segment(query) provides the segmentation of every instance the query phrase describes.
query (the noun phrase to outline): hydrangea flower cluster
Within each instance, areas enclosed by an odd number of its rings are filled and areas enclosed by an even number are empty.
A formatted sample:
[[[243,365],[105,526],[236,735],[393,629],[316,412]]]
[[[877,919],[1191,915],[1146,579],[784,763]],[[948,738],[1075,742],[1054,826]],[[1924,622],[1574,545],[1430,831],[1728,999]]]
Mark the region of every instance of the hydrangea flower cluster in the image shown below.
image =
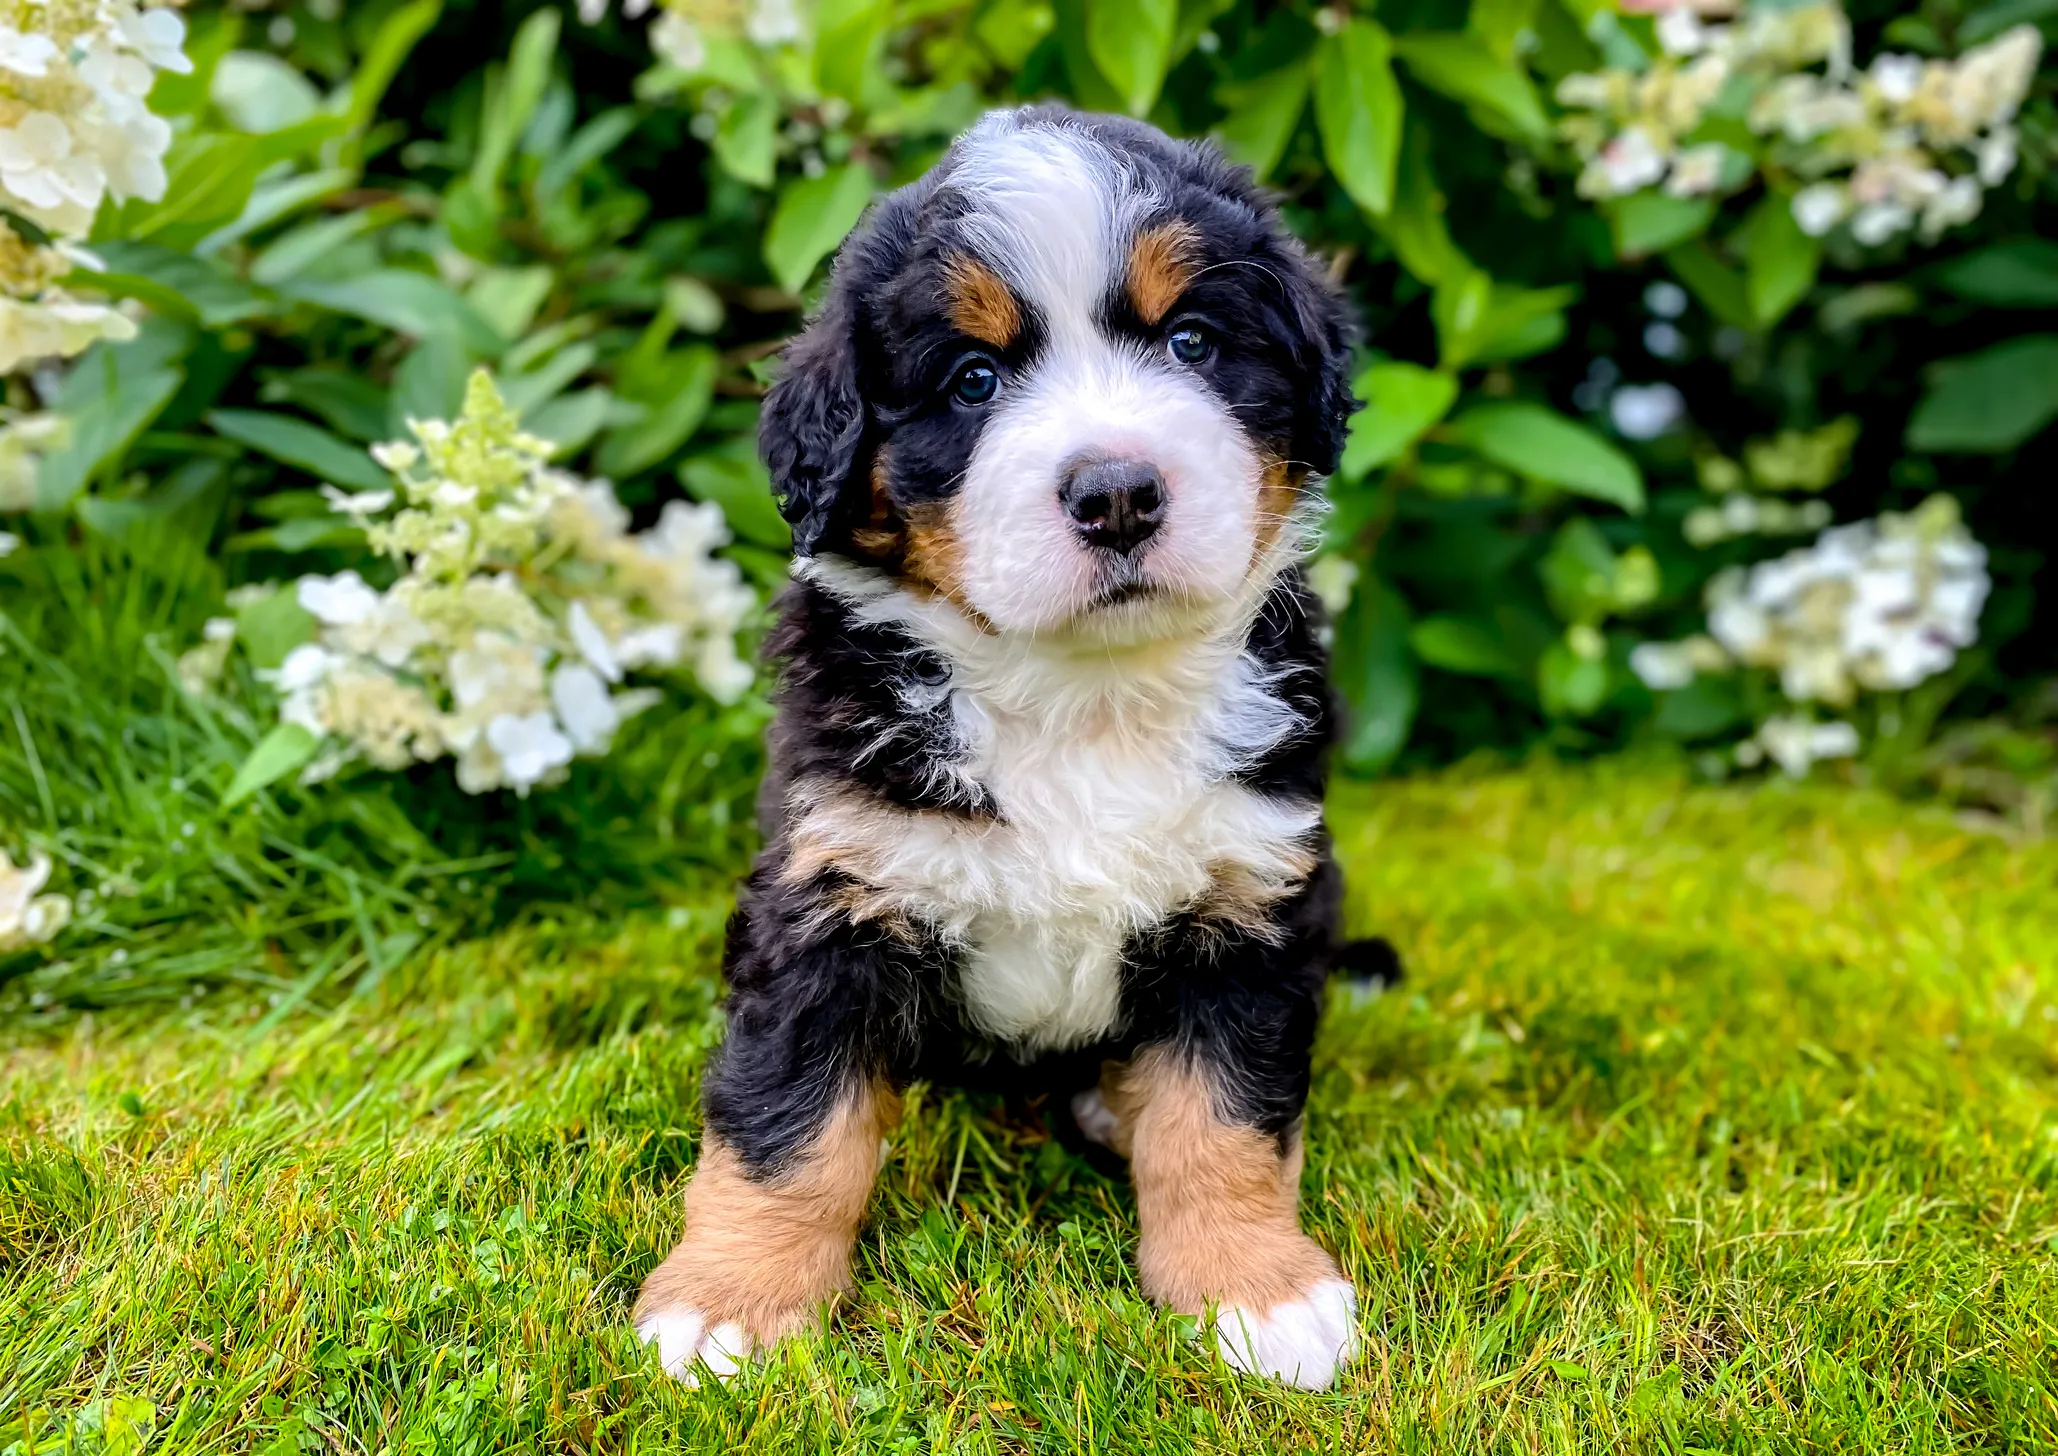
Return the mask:
[[[51,862],[46,855],[33,855],[25,866],[16,866],[6,851],[0,848],[0,954],[7,954],[52,940],[70,921],[72,908],[68,897],[55,893],[41,894],[51,872]]]
[[[87,234],[103,198],[161,200],[167,184],[163,158],[172,138],[169,124],[149,111],[145,101],[159,71],[190,72],[193,64],[183,53],[186,26],[176,10],[126,0],[0,0],[0,207],[9,215],[0,219],[0,374],[32,359],[78,353],[99,338],[129,338],[135,325],[109,305],[75,299],[58,286],[59,278],[94,261],[71,241]]]
[[[805,34],[804,18],[796,0],[678,0],[656,0],[659,12],[651,24],[649,36],[652,49],[662,61],[682,71],[695,72],[706,63],[708,33],[740,35],[761,48],[799,42]],[[579,0],[578,11],[584,23],[595,24],[607,13],[607,0]],[[653,9],[653,0],[624,0],[622,11],[625,18],[635,19]]]
[[[1708,24],[1690,3],[1662,10],[1655,30],[1663,53],[1640,71],[1618,68],[1568,76],[1558,86],[1558,100],[1573,111],[1563,130],[1585,164],[1578,183],[1582,195],[1607,199],[1660,185],[1677,197],[1713,195],[1739,189],[1757,170],[1754,159],[1703,132],[1703,122],[1738,119],[1766,145],[1765,164],[1799,184],[1791,203],[1796,224],[1813,237],[1847,222],[1854,241],[1873,247],[1913,228],[1926,242],[1978,215],[1985,190],[1999,184],[2016,166],[2017,138],[2013,120],[2031,84],[2043,47],[2039,31],[2024,23],[1950,61],[1882,53],[1864,72],[1853,71],[1849,22],[1833,0],[1783,9],[1760,9],[1731,24]]]
[[[1959,651],[1973,644],[1990,585],[1985,550],[1965,531],[1955,499],[1937,494],[1913,511],[1829,529],[1810,547],[1716,576],[1707,588],[1708,634],[1675,643],[1642,643],[1630,653],[1631,667],[1652,690],[1682,689],[1698,675],[1755,666],[1776,672],[1782,694],[1793,703],[1849,707],[1860,691],[1904,691],[1951,667]],[[1756,740],[1760,751],[1785,765],[1856,749],[1855,730],[1839,724],[1812,724],[1804,719],[1769,721]]]
[[[356,759],[390,770],[451,755],[460,787],[474,794],[508,786],[520,793],[561,778],[574,755],[603,755],[624,719],[659,699],[654,687],[623,685],[631,672],[689,668],[711,697],[732,702],[752,681],[734,640],[755,599],[735,565],[710,554],[729,538],[720,510],[712,504],[669,503],[653,529],[636,535],[611,486],[549,468],[550,443],[523,433],[487,373],[473,375],[459,420],[410,423],[417,442],[384,444],[373,452],[396,477],[396,490],[348,494],[328,488],[336,508],[367,523],[368,541],[400,566],[398,579],[382,592],[351,571],[300,579],[296,598],[318,623],[315,640],[293,649],[273,675],[283,695],[281,717],[328,740],[303,777],[318,780]]]
[[[1720,574],[1708,585],[1709,633],[1742,664],[1775,668],[1789,700],[1847,706],[1859,691],[1905,690],[1950,667],[1959,651],[1977,641],[1979,617],[1990,587],[1985,551],[1965,530],[1954,498],[1937,494],[1914,510],[1826,530],[1813,546],[1753,566]]]

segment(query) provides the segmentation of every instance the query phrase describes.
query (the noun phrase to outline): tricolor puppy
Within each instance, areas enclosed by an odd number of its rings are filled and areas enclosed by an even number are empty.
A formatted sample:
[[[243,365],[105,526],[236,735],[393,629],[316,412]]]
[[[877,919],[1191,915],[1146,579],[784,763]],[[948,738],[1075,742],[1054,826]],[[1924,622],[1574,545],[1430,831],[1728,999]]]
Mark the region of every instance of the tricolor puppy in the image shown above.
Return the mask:
[[[1354,1288],[1297,1222],[1302,1113],[1338,895],[1322,818],[1325,748],[1332,733],[1316,607],[1299,569],[1312,480],[1334,467],[1350,406],[1343,308],[1243,169],[1135,121],[1042,108],[990,114],[923,179],[883,199],[841,251],[822,310],[792,346],[765,409],[761,440],[800,558],[771,646],[782,666],[763,811],[767,841],[730,927],[728,1037],[706,1075],[704,1151],[686,1192],[683,1241],[644,1283],[634,1320],[674,1374],[718,1373],[809,1322],[840,1290],[902,1085],[1014,1066],[1068,1093],[1081,1130],[1131,1159],[1139,1213],[1141,1287],[1169,1308],[1209,1317],[1227,1362],[1313,1388],[1327,1385],[1354,1350]]]

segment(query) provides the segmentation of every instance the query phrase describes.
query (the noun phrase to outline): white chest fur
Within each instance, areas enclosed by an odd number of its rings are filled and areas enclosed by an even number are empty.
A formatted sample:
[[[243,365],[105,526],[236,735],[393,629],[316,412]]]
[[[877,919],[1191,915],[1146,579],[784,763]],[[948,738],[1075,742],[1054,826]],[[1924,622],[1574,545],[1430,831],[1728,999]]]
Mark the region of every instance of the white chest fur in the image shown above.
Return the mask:
[[[1120,661],[1090,656],[1076,659],[989,642],[952,642],[951,705],[964,750],[957,773],[981,786],[998,812],[992,819],[892,810],[818,784],[798,789],[795,837],[817,862],[835,862],[873,889],[872,907],[906,915],[961,948],[961,991],[970,1019],[985,1032],[1026,1049],[1077,1047],[1113,1030],[1120,1014],[1120,961],[1124,943],[1228,884],[1283,895],[1306,874],[1320,805],[1275,799],[1244,788],[1231,773],[1296,727],[1294,713],[1273,692],[1237,637],[1228,648],[1203,643]]]

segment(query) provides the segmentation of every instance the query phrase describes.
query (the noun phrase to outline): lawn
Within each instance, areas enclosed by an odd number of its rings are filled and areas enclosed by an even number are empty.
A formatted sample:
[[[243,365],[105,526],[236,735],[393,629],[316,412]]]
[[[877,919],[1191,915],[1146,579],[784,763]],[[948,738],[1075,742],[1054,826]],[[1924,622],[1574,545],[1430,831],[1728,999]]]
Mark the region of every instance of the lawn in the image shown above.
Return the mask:
[[[2058,846],[2010,844],[1927,811],[1822,786],[1697,787],[1663,769],[1607,767],[1442,775],[1341,791],[1336,815],[1358,929],[1389,935],[1406,960],[1406,985],[1370,1001],[1338,991],[1321,1045],[1308,1131],[1307,1216],[1362,1289],[1366,1353],[1332,1393],[1300,1394],[1234,1377],[1135,1291],[1131,1195],[1055,1142],[1042,1110],[920,1089],[894,1144],[859,1254],[860,1292],[825,1331],[730,1385],[691,1392],[663,1378],[624,1322],[638,1278],[667,1248],[697,1138],[695,1077],[717,1032],[718,901],[625,918],[535,925],[425,951],[346,1001],[268,1004],[243,992],[57,1017],[0,1031],[0,1451],[70,1449],[319,1451],[1155,1452],[1664,1450],[2033,1451],[2058,1443]]]

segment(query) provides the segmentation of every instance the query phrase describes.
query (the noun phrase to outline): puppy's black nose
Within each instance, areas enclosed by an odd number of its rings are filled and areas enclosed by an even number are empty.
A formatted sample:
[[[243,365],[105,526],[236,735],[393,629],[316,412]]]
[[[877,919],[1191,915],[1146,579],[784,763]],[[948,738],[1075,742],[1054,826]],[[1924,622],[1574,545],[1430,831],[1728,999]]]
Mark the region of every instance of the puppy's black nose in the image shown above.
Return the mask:
[[[1154,535],[1162,522],[1166,507],[1164,483],[1158,468],[1146,462],[1122,459],[1094,459],[1076,466],[1066,475],[1060,487],[1060,499],[1085,542],[1126,556]]]

